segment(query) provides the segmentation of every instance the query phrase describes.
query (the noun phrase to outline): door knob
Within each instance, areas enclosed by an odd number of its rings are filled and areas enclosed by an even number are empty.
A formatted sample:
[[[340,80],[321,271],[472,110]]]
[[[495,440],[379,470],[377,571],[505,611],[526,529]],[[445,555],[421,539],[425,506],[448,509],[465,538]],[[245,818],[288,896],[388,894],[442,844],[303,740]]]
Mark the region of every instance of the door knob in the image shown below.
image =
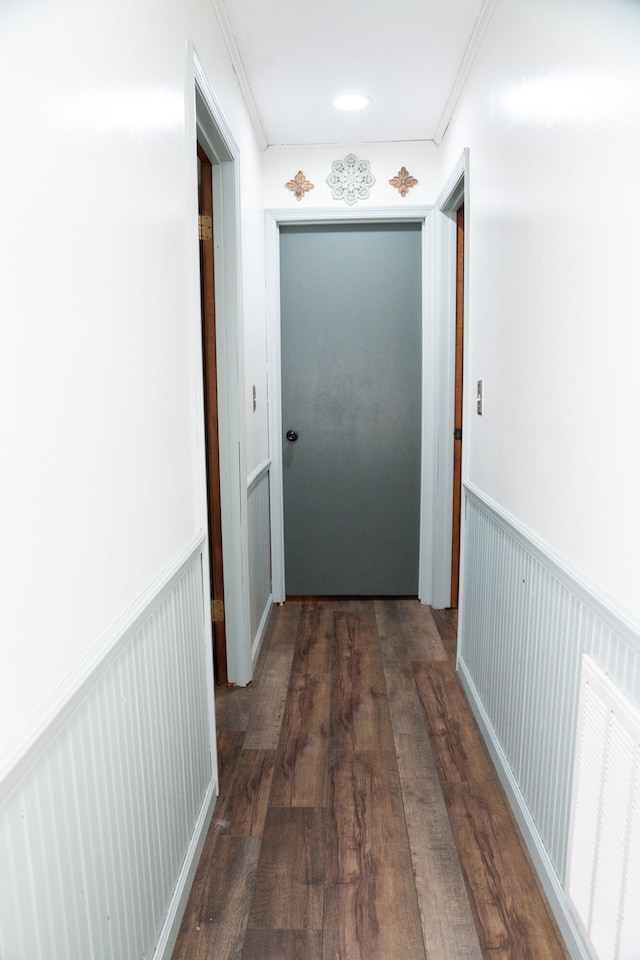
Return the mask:
[[[297,431],[293,430],[288,430],[286,434],[286,439],[291,442],[293,442],[297,441],[298,437],[299,436]]]

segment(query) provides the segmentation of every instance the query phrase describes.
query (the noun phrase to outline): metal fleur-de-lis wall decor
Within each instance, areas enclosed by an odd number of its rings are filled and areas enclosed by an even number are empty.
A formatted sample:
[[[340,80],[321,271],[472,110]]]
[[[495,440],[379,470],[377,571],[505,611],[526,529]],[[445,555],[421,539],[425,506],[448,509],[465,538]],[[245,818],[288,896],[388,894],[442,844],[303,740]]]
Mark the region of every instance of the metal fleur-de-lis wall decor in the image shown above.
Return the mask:
[[[332,165],[332,171],[326,181],[332,190],[332,197],[336,200],[343,200],[351,206],[361,199],[367,199],[370,194],[370,188],[376,181],[370,171],[370,162],[363,160],[359,160],[354,154],[350,154],[342,160],[335,160]]]
[[[307,180],[302,171],[298,171],[294,178],[285,184],[286,188],[294,192],[295,198],[299,201],[304,197],[306,193],[314,188],[314,184]]]
[[[389,184],[397,189],[401,196],[404,197],[407,195],[409,189],[418,184],[418,180],[410,175],[406,167],[402,166],[397,175],[389,180]]]

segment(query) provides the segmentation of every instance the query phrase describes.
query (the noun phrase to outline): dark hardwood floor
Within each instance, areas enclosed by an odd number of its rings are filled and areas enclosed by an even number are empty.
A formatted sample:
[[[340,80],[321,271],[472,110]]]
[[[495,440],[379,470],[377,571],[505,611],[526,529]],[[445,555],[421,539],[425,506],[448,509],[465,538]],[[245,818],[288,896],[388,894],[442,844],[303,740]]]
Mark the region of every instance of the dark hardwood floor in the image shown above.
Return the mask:
[[[568,960],[565,950],[455,672],[456,618],[452,611],[433,611],[414,600],[294,600],[275,610],[252,684],[246,689],[218,688],[216,707],[221,791],[173,955],[174,960],[515,960]]]

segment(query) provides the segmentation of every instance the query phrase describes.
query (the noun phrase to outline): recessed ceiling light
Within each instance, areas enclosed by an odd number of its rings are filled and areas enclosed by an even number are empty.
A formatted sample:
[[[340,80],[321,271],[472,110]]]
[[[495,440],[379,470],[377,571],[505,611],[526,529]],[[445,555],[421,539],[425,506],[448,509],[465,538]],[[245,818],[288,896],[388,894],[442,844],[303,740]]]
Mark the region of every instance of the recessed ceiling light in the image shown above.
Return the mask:
[[[357,110],[362,109],[369,105],[371,101],[368,96],[360,94],[345,94],[335,98],[333,102],[334,107],[341,110]]]

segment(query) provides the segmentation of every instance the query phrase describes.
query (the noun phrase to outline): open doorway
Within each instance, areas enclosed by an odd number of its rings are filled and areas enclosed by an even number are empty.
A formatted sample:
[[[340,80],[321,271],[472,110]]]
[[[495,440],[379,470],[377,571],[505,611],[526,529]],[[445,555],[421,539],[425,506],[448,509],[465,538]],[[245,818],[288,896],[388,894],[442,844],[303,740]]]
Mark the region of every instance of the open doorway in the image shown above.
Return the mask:
[[[450,607],[457,609],[459,599],[462,483],[463,403],[464,320],[464,232],[465,226],[464,201],[456,211],[456,291],[455,314],[455,362],[454,385],[454,426],[453,449],[453,477],[451,571]]]
[[[220,490],[220,468],[215,294],[215,272],[213,230],[214,214],[213,206],[212,165],[202,145],[197,143],[200,259],[200,279],[206,456],[210,581],[210,603],[213,639],[214,670],[217,683],[223,685],[228,683],[226,636],[224,609],[224,576],[222,534],[222,516]]]
[[[252,668],[247,571],[249,553],[246,525],[243,521],[247,508],[246,479],[246,454],[243,424],[243,363],[239,316],[239,151],[196,53],[192,50],[195,113],[193,117],[193,170],[194,182],[197,165],[208,172],[200,178],[208,193],[211,210],[211,235],[201,253],[211,260],[211,270],[206,269],[208,286],[200,298],[202,321],[198,323],[196,348],[203,373],[196,384],[198,403],[203,411],[198,442],[202,488],[201,501],[201,523],[211,541],[208,556],[202,557],[207,619],[214,621],[220,607],[209,602],[224,599],[224,630],[212,625],[212,636],[216,659],[216,677],[217,681],[246,685],[251,679]],[[215,433],[211,422],[217,423],[217,472],[215,468],[216,452],[210,445]],[[211,482],[217,479],[219,493],[211,493]]]
[[[438,489],[434,537],[435,551],[445,562],[436,565],[434,580],[434,608],[455,608],[464,603],[464,498],[466,409],[465,372],[466,357],[465,344],[468,340],[466,305],[468,282],[467,260],[469,211],[468,178],[469,151],[465,148],[435,203],[433,227],[435,274],[433,323],[438,332],[438,348],[436,360],[436,377],[438,388],[436,401]]]

